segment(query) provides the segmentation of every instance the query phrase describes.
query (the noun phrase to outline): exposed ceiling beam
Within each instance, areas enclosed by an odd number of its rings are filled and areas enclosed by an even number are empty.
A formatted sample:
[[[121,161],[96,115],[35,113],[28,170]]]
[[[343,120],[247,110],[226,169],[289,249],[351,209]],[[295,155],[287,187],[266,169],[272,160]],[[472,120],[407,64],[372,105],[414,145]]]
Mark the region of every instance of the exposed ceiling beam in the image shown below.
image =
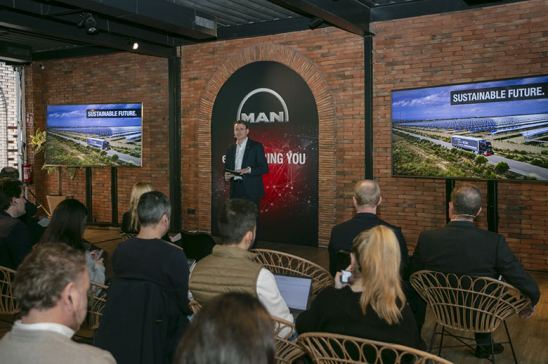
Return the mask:
[[[126,51],[131,51],[127,36],[122,36],[101,32],[91,35],[86,33],[86,29],[78,28],[75,25],[62,23],[38,16],[29,15],[3,8],[0,8],[0,26],[25,32],[62,40],[70,41],[77,44],[92,45]],[[166,47],[146,42],[140,41],[140,45],[139,49],[132,52],[162,57],[168,57],[173,55],[177,52],[175,47]],[[0,4],[6,2],[6,0],[0,0]]]
[[[497,5],[508,3],[518,2],[524,0],[455,0],[451,1],[429,0],[417,0],[409,2],[397,3],[373,7],[371,11],[371,22],[385,21],[426,15],[439,14],[456,11],[460,11],[473,8]]]
[[[165,1],[149,0],[100,0],[96,1],[92,0],[57,0],[57,2],[84,9],[109,16],[115,18],[122,19],[149,27],[172,32],[178,35],[198,40],[205,40],[217,37],[217,28],[214,19],[210,19],[207,15],[200,13],[193,9],[187,8],[180,5]]]
[[[0,41],[0,60],[7,62],[20,63],[30,63],[32,60],[32,52],[30,48],[8,42]]]
[[[46,60],[67,58],[80,57],[103,55],[117,52],[119,51],[108,48],[97,47],[91,46],[76,46],[74,47],[65,49],[35,52],[34,51],[32,55],[33,61],[42,61]]]
[[[224,27],[219,27],[218,32],[218,40],[224,40],[260,36],[284,33],[309,29],[310,19],[303,17],[299,17],[297,18],[283,19],[264,22],[247,24],[243,25]]]
[[[362,36],[370,31],[368,29],[369,17],[369,8],[363,4],[353,1],[339,1],[335,2],[331,0],[318,0],[314,1],[308,0],[268,0],[271,2],[286,9],[314,18],[319,18],[332,25],[352,33]]]
[[[96,14],[94,18],[97,24],[96,26],[98,30],[125,36],[132,39],[153,43],[168,47],[174,47],[182,45],[189,42],[166,31],[157,31],[146,29],[145,27],[132,25],[125,21],[119,21],[103,17]],[[29,0],[15,0],[17,1],[0,0],[0,7],[4,7],[32,15],[44,17],[50,20],[68,24],[77,24],[82,21],[82,17],[86,10],[57,5],[48,5]]]

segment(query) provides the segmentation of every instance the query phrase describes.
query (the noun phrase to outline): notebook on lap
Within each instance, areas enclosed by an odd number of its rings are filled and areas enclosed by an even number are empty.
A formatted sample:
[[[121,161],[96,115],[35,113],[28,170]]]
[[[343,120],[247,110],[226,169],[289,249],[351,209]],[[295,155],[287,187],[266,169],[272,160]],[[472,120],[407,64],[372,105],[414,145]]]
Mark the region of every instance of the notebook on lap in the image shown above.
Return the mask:
[[[307,309],[308,307],[311,291],[312,279],[307,277],[297,277],[278,274],[274,274],[278,287],[283,298],[293,314],[297,314]]]

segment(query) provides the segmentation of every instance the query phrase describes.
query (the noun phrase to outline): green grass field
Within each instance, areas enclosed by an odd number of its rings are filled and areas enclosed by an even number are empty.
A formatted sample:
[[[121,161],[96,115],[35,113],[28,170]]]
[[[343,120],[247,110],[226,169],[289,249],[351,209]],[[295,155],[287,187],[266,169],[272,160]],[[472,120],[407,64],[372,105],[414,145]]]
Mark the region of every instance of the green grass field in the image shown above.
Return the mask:
[[[114,161],[109,157],[105,155],[102,155],[100,150],[78,144],[69,140],[64,139],[52,134],[48,134],[45,152],[45,165],[51,165],[74,166],[123,166],[130,165],[120,160]]]
[[[492,179],[532,179],[514,173],[509,171],[502,172],[481,158],[479,158],[473,153],[457,149],[448,149],[442,146],[426,140],[420,140],[409,135],[394,131],[392,144],[393,152],[392,162],[394,175],[405,176],[444,177]]]

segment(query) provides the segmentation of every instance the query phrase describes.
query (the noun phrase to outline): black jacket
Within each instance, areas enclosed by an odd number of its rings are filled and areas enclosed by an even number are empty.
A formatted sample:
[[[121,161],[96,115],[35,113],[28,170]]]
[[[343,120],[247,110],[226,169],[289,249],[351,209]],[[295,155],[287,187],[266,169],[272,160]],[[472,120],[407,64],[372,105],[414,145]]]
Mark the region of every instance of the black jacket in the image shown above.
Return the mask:
[[[533,305],[538,302],[540,295],[538,285],[534,280],[525,270],[510,250],[503,236],[499,234],[478,228],[472,222],[460,221],[452,221],[442,228],[421,233],[410,264],[410,273],[424,269],[448,273],[454,273],[497,278],[501,275],[509,283],[517,288],[531,299]]]
[[[399,227],[390,224],[380,219],[374,213],[358,213],[351,219],[335,226],[331,232],[331,236],[328,248],[330,257],[329,266],[331,274],[335,275],[337,268],[336,260],[338,250],[351,251],[353,241],[356,236],[363,231],[379,225],[387,226],[393,230],[399,242],[401,254],[401,265],[400,270],[403,274],[408,261],[408,251],[405,239]]]
[[[108,291],[108,298],[102,319],[95,338],[95,345],[112,353],[118,364],[169,364],[172,360],[176,345],[188,323],[186,316],[191,313],[188,307],[188,285],[189,271],[186,257],[182,251],[159,239],[146,239],[132,238],[120,243],[113,256],[113,269],[114,277]]]
[[[307,332],[326,332],[352,336],[408,346],[414,348],[423,349],[421,339],[418,332],[413,314],[409,306],[405,305],[402,311],[402,317],[399,323],[391,325],[378,316],[372,308],[368,307],[364,315],[361,310],[360,302],[361,292],[353,292],[348,286],[341,289],[329,287],[320,292],[311,305],[310,309],[300,314],[296,320],[296,328],[299,334]]]
[[[24,223],[17,219],[12,217],[4,212],[0,212],[0,265],[16,270],[23,259],[32,249],[32,245],[31,235],[28,228]]]
[[[251,173],[243,175],[243,181],[246,192],[249,197],[254,200],[259,200],[264,194],[264,189],[262,175],[268,173],[268,166],[264,151],[263,145],[248,138],[242,161],[242,169],[249,167],[251,167]],[[235,164],[236,144],[232,144],[227,150],[225,164],[226,168],[233,170],[235,169]],[[231,180],[231,187],[234,181]],[[231,197],[232,195],[232,187],[231,189]]]

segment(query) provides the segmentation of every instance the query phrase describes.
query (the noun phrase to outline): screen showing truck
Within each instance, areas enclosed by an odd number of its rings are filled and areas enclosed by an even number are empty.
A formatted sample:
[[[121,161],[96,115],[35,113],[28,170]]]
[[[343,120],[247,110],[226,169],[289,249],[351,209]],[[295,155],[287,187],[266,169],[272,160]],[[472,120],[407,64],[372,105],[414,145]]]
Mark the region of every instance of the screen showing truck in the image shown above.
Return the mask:
[[[51,105],[47,106],[45,161],[45,165],[73,166],[77,167],[90,166],[141,166],[142,162],[142,103],[118,103],[114,104]]]
[[[548,75],[481,82],[392,91],[392,170],[394,176],[502,180],[531,180],[548,181]]]

